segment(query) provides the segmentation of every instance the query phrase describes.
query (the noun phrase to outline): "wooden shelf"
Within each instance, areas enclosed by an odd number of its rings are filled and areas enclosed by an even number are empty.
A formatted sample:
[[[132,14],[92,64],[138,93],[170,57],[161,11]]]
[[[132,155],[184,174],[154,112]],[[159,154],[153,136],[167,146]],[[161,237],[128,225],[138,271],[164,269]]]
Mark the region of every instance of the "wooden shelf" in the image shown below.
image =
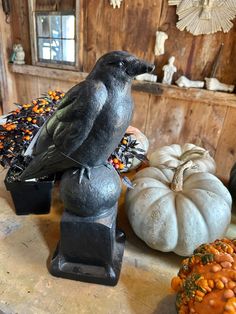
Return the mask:
[[[132,87],[133,90],[152,94],[158,96],[162,96],[174,99],[183,99],[187,101],[192,101],[201,103],[205,103],[211,105],[216,105],[232,107],[236,107],[236,94],[230,93],[218,92],[210,91],[203,89],[189,88],[181,88],[177,86],[173,85],[167,85],[159,83],[146,82],[134,81]],[[88,74],[84,72],[80,72],[76,71],[60,69],[54,69],[45,67],[28,65],[18,65],[10,64],[9,66],[12,72],[20,74],[42,77],[59,80],[77,83],[82,80],[85,79]]]
[[[39,66],[27,65],[21,65],[9,64],[9,66],[12,72],[20,74],[35,76],[54,79],[59,80],[67,81],[76,83],[81,80],[86,78],[87,74],[88,73],[69,70],[61,69],[57,69]]]
[[[134,81],[133,86],[133,90],[150,93],[158,96],[162,96],[168,98],[179,99],[183,99],[187,101],[192,101],[201,103],[205,103],[211,105],[219,105],[232,107],[236,107],[236,94],[230,93],[219,92],[211,91],[205,89],[189,88],[183,88],[173,85],[169,85],[158,83],[154,83]]]

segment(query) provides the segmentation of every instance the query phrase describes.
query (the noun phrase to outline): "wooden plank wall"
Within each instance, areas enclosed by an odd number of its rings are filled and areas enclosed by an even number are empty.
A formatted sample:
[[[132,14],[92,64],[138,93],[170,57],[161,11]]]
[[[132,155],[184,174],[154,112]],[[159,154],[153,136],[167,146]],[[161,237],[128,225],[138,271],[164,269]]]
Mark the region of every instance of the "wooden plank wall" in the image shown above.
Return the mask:
[[[162,70],[163,66],[171,55],[176,56],[176,64],[178,71],[175,75],[176,78],[183,74],[194,80],[201,80],[210,75],[215,58],[221,43],[224,43],[224,48],[222,54],[220,65],[217,72],[218,79],[222,80],[226,83],[231,84],[236,84],[236,24],[234,21],[234,27],[227,33],[220,32],[210,35],[195,36],[185,31],[181,32],[175,26],[177,19],[175,12],[175,6],[168,6],[168,0],[162,0],[157,1],[149,0],[123,0],[122,4],[120,9],[113,9],[108,0],[80,0],[83,11],[83,25],[84,53],[83,68],[86,73],[90,71],[97,58],[108,51],[120,49],[129,51],[140,57],[156,63],[156,71],[160,82],[163,75]],[[26,63],[31,64],[30,42],[27,0],[12,0],[12,21],[11,25],[13,33],[13,42],[22,44],[26,53]],[[154,56],[155,34],[156,30],[162,30],[166,32],[169,37],[165,44],[165,55],[157,57]]]
[[[176,56],[176,64],[178,71],[174,77],[179,77],[182,73],[195,80],[202,80],[211,73],[212,65],[221,43],[224,43],[225,48],[223,50],[221,62],[217,72],[217,77],[227,83],[232,84],[236,82],[236,42],[236,22],[229,33],[219,32],[215,34],[203,36],[194,36],[186,31],[182,32],[177,29],[175,25],[177,20],[175,12],[175,6],[168,6],[168,0],[162,0],[157,1],[149,0],[124,0],[120,9],[114,9],[108,4],[108,0],[86,0],[87,22],[87,42],[86,46],[87,54],[87,62],[85,67],[85,71],[89,71],[97,58],[107,51],[119,49],[127,50],[137,54],[138,56],[155,62],[157,66],[157,72],[160,82],[163,74],[161,69],[171,55]],[[158,29],[166,32],[169,37],[165,44],[165,56],[154,57],[155,33]]]
[[[182,144],[189,142],[199,145],[209,150],[212,156],[215,158],[217,166],[217,174],[223,181],[227,182],[229,177],[229,173],[232,166],[236,160],[236,137],[233,135],[236,130],[236,108],[234,108],[218,105],[207,105],[204,103],[192,103],[191,101],[179,100],[157,96],[134,92],[134,97],[136,104],[134,116],[132,124],[141,129],[147,136],[150,142],[150,146],[149,153],[162,146],[177,143]]]
[[[162,77],[162,67],[171,55],[176,56],[176,65],[178,69],[175,79],[183,73],[192,79],[201,80],[210,75],[215,58],[221,43],[225,43],[217,76],[221,81],[230,84],[236,84],[236,22],[228,34],[221,32],[211,35],[195,37],[186,32],[180,32],[175,26],[177,18],[174,7],[169,7],[166,0],[155,1],[151,0],[123,0],[122,4],[120,9],[113,9],[108,0],[81,0],[81,5],[84,9],[83,14],[83,63],[82,67],[85,72],[89,72],[97,58],[107,51],[120,49],[129,51],[156,64],[156,74],[158,74],[158,82]],[[227,93],[223,102],[219,97],[219,103],[203,101],[203,96],[198,99],[195,94],[192,100],[190,91],[186,99],[183,92],[179,97],[173,88],[173,93],[165,93],[160,96],[137,91],[133,92],[136,105],[132,124],[145,132],[150,141],[150,153],[157,147],[174,143],[192,142],[203,146],[208,149],[215,158],[218,166],[217,173],[222,179],[227,180],[230,168],[236,159],[236,139],[234,135],[236,131],[236,96],[235,100],[235,107],[227,107]],[[19,74],[15,74],[19,101],[24,102],[38,96],[49,89],[59,88],[66,91],[75,83],[66,81],[59,77],[50,79],[41,77]],[[30,40],[29,35],[27,0],[13,0],[12,28],[13,36],[13,42],[21,42],[26,52],[26,63],[31,64]],[[164,56],[154,57],[155,31],[164,30],[169,36],[165,46],[166,52]],[[207,98],[215,97],[209,91]]]
[[[12,46],[12,32],[11,25],[5,22],[5,15],[2,8],[2,2],[0,2],[0,81],[1,99],[3,103],[4,107],[0,106],[0,115],[3,111],[3,108],[6,113],[10,110],[11,104],[17,100],[17,93],[15,83],[14,75],[9,71],[8,66],[8,61]]]

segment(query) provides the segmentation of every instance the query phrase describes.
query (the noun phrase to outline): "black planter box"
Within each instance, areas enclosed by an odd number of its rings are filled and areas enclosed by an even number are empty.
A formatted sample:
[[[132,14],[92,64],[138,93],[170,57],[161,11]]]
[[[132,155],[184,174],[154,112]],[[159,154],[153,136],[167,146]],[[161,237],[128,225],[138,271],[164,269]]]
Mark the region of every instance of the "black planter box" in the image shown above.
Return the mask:
[[[40,214],[45,214],[49,213],[50,209],[51,201],[51,194],[52,188],[54,184],[54,180],[49,180],[33,182],[34,181],[13,182],[9,182],[8,178],[9,170],[4,181],[6,188],[11,194],[15,207],[15,211],[17,215]]]

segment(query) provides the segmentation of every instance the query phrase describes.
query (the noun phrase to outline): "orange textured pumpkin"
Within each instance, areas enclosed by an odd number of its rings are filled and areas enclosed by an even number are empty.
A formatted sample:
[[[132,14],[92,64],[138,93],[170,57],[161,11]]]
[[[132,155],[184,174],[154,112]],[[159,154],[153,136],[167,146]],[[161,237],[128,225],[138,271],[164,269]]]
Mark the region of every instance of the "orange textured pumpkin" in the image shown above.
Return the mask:
[[[209,244],[204,244],[200,246],[194,251],[193,255],[188,258],[183,260],[178,276],[173,278],[171,284],[172,288],[177,291],[176,306],[179,314],[208,314],[212,313],[217,314],[236,314],[236,240],[222,239]]]

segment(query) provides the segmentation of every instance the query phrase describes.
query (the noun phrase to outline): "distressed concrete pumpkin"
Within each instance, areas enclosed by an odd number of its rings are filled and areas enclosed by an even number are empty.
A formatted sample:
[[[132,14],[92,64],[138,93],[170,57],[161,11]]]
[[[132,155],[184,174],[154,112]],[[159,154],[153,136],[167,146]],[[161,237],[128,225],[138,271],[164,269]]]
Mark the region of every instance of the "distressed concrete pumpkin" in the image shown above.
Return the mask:
[[[183,145],[173,144],[168,146],[164,146],[158,149],[152,153],[149,159],[150,161],[150,166],[164,168],[168,167],[169,168],[175,168],[186,161],[191,160],[193,161],[195,167],[191,169],[191,171],[208,172],[215,174],[216,166],[214,159],[210,155],[208,151],[203,148],[190,143],[187,143]]]
[[[232,202],[231,197],[228,191],[218,178],[211,174],[202,172],[190,173],[184,176],[183,175],[184,170],[192,166],[192,161],[188,161],[177,168],[175,172],[169,169],[160,169],[152,167],[145,168],[137,173],[133,181],[134,189],[127,190],[126,199],[126,207],[129,220],[132,227],[137,236],[147,243],[151,248],[165,252],[173,251],[177,254],[184,256],[191,254],[196,247],[201,244],[207,242],[212,241],[224,235],[230,222],[231,216],[231,206]]]

